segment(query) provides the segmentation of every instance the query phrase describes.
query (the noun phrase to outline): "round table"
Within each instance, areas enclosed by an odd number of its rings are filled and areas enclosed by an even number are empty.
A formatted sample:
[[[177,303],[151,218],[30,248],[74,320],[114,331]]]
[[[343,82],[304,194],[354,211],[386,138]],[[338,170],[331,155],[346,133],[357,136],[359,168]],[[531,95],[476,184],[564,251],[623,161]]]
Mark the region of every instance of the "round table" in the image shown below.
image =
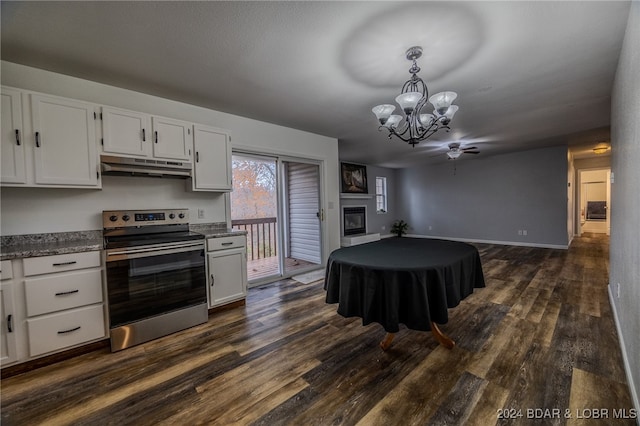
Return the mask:
[[[476,288],[485,286],[479,253],[475,247],[466,243],[444,240],[419,238],[395,237],[356,246],[341,248],[332,252],[327,263],[325,279],[326,303],[338,303],[338,313],[345,317],[361,317],[364,325],[376,322],[382,325],[388,334],[381,344],[384,350],[389,346],[401,323],[412,329],[433,332],[438,341],[449,348],[455,343],[441,332],[436,323],[445,324],[448,320],[448,309],[456,306]]]

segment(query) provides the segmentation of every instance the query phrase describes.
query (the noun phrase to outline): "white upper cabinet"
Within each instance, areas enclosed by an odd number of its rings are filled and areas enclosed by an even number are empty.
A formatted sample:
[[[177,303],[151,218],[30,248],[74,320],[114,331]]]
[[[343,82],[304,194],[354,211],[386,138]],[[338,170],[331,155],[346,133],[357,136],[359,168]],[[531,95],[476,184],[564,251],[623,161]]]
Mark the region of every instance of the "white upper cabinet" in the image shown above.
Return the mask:
[[[165,159],[190,160],[192,141],[192,136],[191,131],[192,123],[167,118],[152,116],[153,142],[153,158]]]
[[[26,183],[23,132],[21,92],[17,90],[3,87],[1,91],[1,122],[0,126],[1,132],[1,179],[2,183],[17,183],[22,184]]]
[[[102,107],[102,115],[103,137],[102,144],[104,153],[117,154],[123,154],[141,157],[146,157],[151,155],[151,143],[150,116],[142,113],[114,108],[108,107]]]
[[[232,191],[231,163],[231,147],[229,133],[223,130],[199,125],[194,125],[194,176],[192,182],[192,189],[195,191]]]
[[[105,106],[102,110],[102,152],[106,154],[116,154],[133,157],[155,158],[165,160],[191,161],[191,147],[193,142],[191,129],[193,124],[188,122],[163,117],[155,116],[143,113]]]
[[[97,161],[95,117],[95,105],[74,100],[45,95],[31,94],[31,100],[32,128],[35,146],[34,151],[35,184],[96,187],[100,182]]]

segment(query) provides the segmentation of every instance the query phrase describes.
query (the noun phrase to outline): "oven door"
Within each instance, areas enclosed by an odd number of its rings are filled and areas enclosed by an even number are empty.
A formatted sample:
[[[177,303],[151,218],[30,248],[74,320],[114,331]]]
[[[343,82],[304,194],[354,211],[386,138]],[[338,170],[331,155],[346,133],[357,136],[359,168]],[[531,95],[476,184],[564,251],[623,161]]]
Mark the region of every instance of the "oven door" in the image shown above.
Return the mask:
[[[111,249],[106,251],[106,270],[110,324],[112,329],[123,325],[199,304],[206,303],[206,281],[204,241],[195,241],[170,244],[164,247],[152,246],[145,246],[126,249]]]

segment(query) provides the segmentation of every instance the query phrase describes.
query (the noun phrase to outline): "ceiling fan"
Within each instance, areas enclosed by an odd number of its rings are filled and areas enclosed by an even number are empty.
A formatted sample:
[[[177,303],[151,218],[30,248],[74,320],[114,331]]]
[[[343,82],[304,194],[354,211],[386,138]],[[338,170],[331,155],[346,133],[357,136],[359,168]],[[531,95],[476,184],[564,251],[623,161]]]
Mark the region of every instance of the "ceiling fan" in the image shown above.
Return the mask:
[[[446,152],[448,159],[453,160],[457,159],[459,157],[463,154],[479,154],[478,148],[476,147],[460,148],[460,143],[448,143],[449,150]]]

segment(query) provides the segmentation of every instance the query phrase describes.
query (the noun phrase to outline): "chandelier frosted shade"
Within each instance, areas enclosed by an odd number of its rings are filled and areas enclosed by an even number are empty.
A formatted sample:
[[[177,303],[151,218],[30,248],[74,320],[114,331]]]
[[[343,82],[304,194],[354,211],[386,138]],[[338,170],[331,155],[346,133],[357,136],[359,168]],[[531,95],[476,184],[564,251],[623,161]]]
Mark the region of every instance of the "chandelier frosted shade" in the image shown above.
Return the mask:
[[[409,70],[411,78],[402,85],[401,93],[395,99],[405,116],[391,114],[395,111],[395,106],[390,104],[381,104],[372,109],[380,124],[379,130],[386,129],[389,133],[389,140],[394,136],[414,146],[421,141],[426,139],[441,129],[449,130],[448,125],[459,107],[451,104],[457,96],[456,92],[449,91],[441,92],[429,97],[427,85],[417,75],[420,69],[415,61],[422,55],[422,47],[416,46],[407,50],[406,55],[408,60],[412,61],[412,66]],[[423,110],[426,106],[429,101],[435,108],[434,113],[427,113]]]
[[[418,92],[408,92],[400,95],[395,98],[396,102],[400,105],[401,109],[406,113],[404,114],[410,114],[416,107],[418,103],[421,99],[423,97],[422,93]]]
[[[384,125],[385,127],[389,128],[393,128],[395,129],[402,119],[402,116],[398,115],[391,115],[386,121]]]
[[[444,114],[439,114],[437,110],[435,112],[434,110],[434,115],[438,116],[440,119],[440,117],[444,117],[447,121],[448,122],[450,121],[458,110],[458,106],[456,105],[453,105],[449,106]]]
[[[440,115],[446,115],[447,111],[451,106],[452,102],[457,98],[457,93],[449,91],[441,92],[434,95],[429,98],[429,102],[434,106],[436,112]]]
[[[372,109],[372,111],[376,116],[383,126],[392,113],[395,109],[394,105],[387,104],[383,104],[377,106]]]

